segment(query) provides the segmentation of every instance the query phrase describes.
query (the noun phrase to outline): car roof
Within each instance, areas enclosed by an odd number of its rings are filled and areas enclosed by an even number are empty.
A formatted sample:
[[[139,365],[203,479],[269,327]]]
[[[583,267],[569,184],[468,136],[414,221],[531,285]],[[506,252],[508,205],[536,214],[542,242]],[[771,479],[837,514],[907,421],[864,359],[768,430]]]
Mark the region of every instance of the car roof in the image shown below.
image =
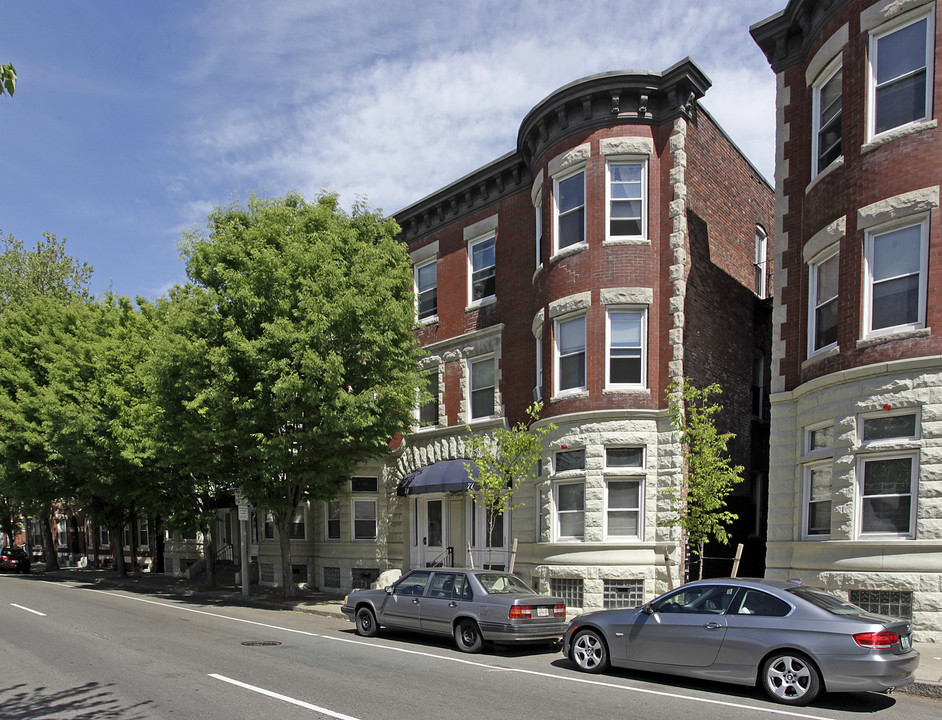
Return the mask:
[[[680,587],[703,585],[714,585],[718,584],[727,585],[734,585],[759,589],[767,589],[772,588],[782,590],[791,589],[802,586],[801,581],[792,579],[784,580],[757,578],[737,578],[725,577],[723,578],[714,578],[699,580],[688,583]]]

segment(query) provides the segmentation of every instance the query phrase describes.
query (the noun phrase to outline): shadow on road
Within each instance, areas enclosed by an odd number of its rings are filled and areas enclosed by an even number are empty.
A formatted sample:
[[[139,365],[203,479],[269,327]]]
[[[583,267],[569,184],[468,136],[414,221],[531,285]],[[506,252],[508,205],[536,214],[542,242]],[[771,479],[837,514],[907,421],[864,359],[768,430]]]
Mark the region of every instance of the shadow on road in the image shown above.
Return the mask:
[[[661,692],[670,693],[676,690],[692,690],[717,696],[717,700],[724,701],[734,698],[767,702],[770,709],[788,707],[769,702],[760,688],[727,684],[717,682],[649,672],[614,668],[607,671],[607,675],[642,682]],[[874,713],[888,709],[896,704],[896,699],[883,693],[864,692],[862,693],[825,693],[809,706],[820,709],[838,710],[851,713]],[[576,670],[575,664],[567,658],[559,657],[552,662],[553,667],[561,669]]]
[[[66,691],[53,691],[43,686],[32,687],[23,683],[7,688],[0,688],[0,712],[5,720],[36,720],[40,718],[69,718],[73,720],[98,720],[117,717],[123,720],[140,720],[151,716],[140,711],[151,702],[143,702],[127,706],[110,691],[111,685],[94,682],[89,682]]]

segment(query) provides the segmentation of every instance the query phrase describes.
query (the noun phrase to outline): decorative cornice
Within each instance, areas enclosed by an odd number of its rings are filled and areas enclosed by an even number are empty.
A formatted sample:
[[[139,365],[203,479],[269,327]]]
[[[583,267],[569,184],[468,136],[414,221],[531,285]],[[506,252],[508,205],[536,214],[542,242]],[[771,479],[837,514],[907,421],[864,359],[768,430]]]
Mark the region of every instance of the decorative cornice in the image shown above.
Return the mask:
[[[393,214],[402,229],[399,239],[408,243],[479,211],[523,190],[533,190],[533,166],[551,145],[588,130],[621,125],[661,125],[682,117],[689,119],[695,116],[698,101],[712,84],[709,78],[689,57],[662,72],[629,70],[604,73],[581,79],[560,88],[535,106],[524,119],[518,132],[517,149],[482,167]]]
[[[850,0],[790,0],[784,10],[750,27],[750,34],[766,56],[773,70],[778,73],[805,60],[812,44],[822,31],[825,25],[829,22],[845,7],[849,4]]]

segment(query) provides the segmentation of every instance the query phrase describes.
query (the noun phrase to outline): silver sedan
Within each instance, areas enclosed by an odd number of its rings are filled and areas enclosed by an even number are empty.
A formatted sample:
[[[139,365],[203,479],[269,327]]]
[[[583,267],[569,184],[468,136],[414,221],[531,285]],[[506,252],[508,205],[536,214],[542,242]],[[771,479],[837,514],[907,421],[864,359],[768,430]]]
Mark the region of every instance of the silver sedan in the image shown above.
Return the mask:
[[[602,610],[572,619],[563,639],[563,652],[581,671],[599,673],[611,666],[711,679],[737,684],[761,686],[772,700],[791,705],[807,705],[822,691],[887,691],[913,683],[919,656],[911,644],[911,627],[908,621],[875,615],[825,592],[792,581],[715,579],[689,583],[636,609]]]
[[[392,586],[383,589],[357,591],[345,597],[341,610],[356,626],[357,634],[367,637],[375,636],[381,625],[391,629],[410,630],[421,633],[453,636],[459,650],[471,653],[481,651],[485,641],[505,643],[559,642],[566,627],[566,605],[561,598],[537,594],[519,577],[511,573],[488,570],[437,568],[411,571]]]

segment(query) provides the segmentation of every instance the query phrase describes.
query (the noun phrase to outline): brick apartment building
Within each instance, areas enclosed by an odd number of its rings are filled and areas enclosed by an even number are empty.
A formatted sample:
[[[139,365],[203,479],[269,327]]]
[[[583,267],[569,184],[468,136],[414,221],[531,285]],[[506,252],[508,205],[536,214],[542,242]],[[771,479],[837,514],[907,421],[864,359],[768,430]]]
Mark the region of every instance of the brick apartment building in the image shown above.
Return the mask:
[[[810,584],[848,591],[851,601],[877,611],[912,617],[917,639],[942,641],[942,338],[938,331],[942,323],[942,218],[939,211],[942,143],[937,117],[942,98],[937,72],[942,60],[942,20],[936,0],[791,0],[783,11],[750,29],[777,76],[776,266],[773,341],[771,453],[767,576],[802,578]]]
[[[543,100],[522,120],[516,149],[395,214],[414,263],[420,338],[428,354],[424,365],[434,400],[417,410],[417,426],[385,461],[362,468],[347,497],[298,516],[302,527],[292,545],[299,580],[337,590],[366,585],[382,572],[436,564],[507,566],[516,540],[515,570],[540,589],[564,595],[574,609],[631,603],[667,588],[664,552],[677,564],[679,532],[666,526],[663,489],[679,481],[680,459],[666,411],[665,390],[672,379],[686,375],[700,385],[715,381],[723,386],[724,422],[737,436],[732,452],[748,476],[730,503],[742,515],[736,539],[748,545],[742,563],[755,574],[763,570],[768,431],[767,393],[771,336],[771,264],[774,192],[698,102],[711,82],[689,58],[662,72],[610,72],[572,82]],[[514,499],[523,503],[500,520],[492,548],[486,548],[485,518],[469,496],[463,461],[467,426],[477,433],[521,421],[535,397],[545,403],[541,422],[559,426],[547,438],[539,479],[519,489]],[[276,582],[277,543],[258,544],[262,582]],[[729,574],[729,560],[717,572]]]

